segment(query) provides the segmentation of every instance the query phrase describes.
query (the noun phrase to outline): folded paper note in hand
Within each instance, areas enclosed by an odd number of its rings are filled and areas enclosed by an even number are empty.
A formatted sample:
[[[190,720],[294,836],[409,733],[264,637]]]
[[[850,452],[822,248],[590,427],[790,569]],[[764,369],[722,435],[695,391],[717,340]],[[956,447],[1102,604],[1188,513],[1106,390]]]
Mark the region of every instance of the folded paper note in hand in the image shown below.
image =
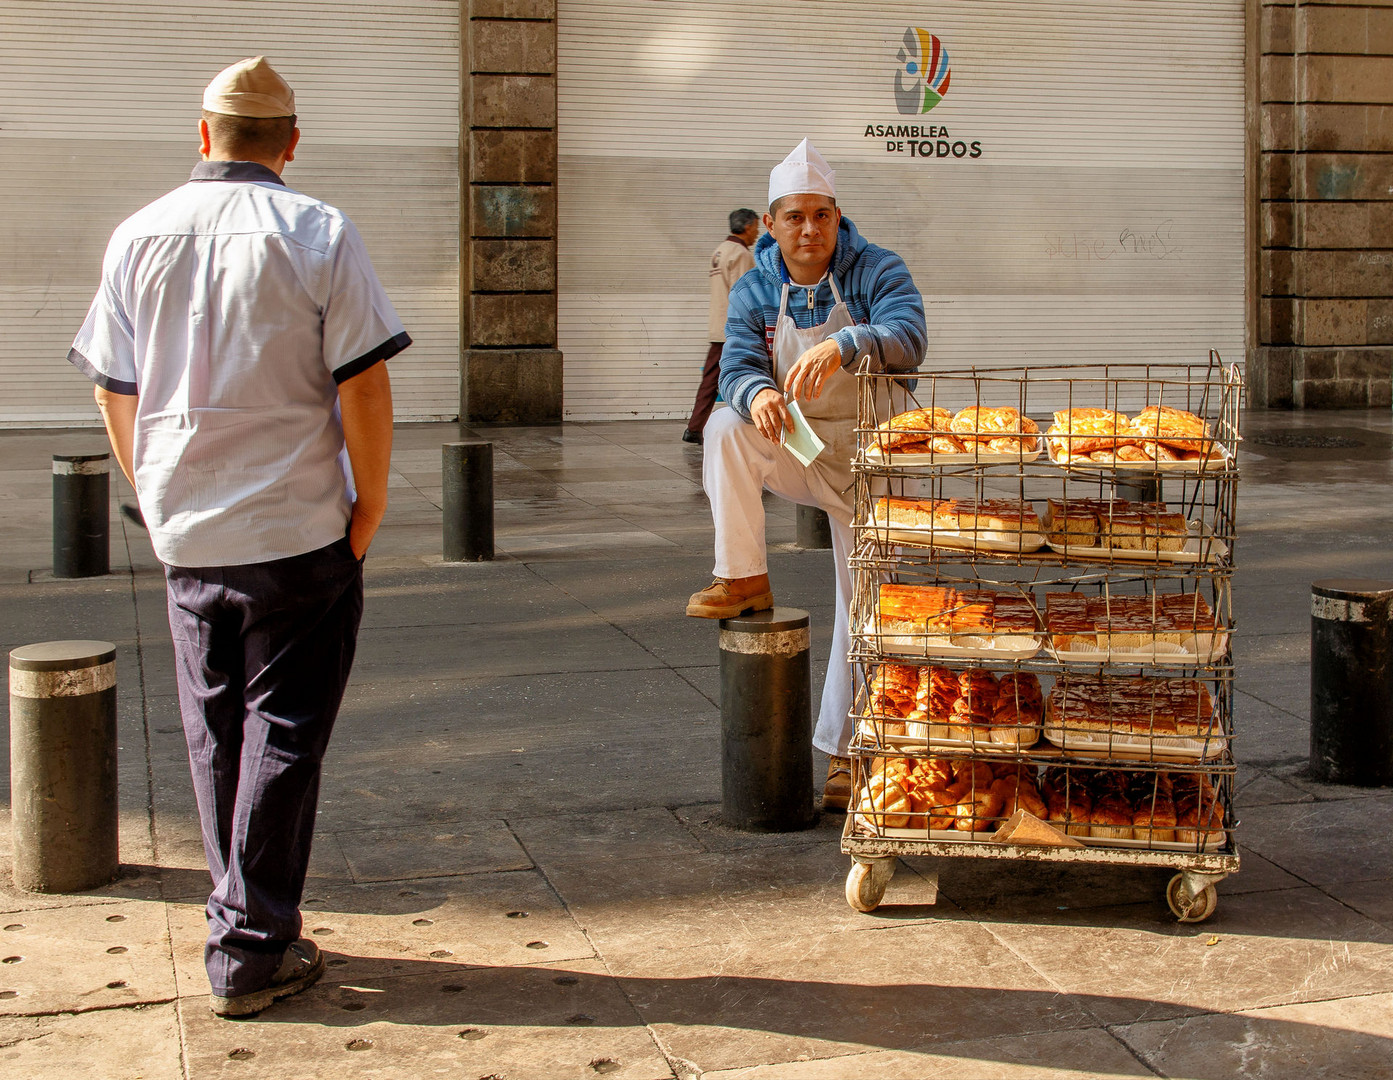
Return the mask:
[[[808,424],[801,411],[796,400],[787,402],[787,409],[792,421],[791,427],[786,428],[783,434],[783,446],[806,467],[821,453],[825,446]]]

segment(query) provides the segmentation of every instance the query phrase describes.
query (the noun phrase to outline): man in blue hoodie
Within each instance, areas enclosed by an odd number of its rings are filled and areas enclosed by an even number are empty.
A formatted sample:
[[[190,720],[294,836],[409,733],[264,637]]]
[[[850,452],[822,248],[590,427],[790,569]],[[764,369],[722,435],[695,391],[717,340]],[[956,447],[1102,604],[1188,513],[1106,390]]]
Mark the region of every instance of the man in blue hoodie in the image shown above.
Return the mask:
[[[836,574],[836,608],[831,653],[813,745],[832,757],[823,795],[823,809],[845,809],[850,796],[850,764],[845,756],[852,731],[848,717],[853,692],[848,664],[852,482],[857,396],[856,369],[869,358],[871,370],[898,373],[916,370],[923,356],[927,337],[922,299],[903,261],[895,253],[867,242],[836,206],[835,173],[806,138],[771,173],[765,235],[755,247],[756,266],[731,291],[719,387],[730,408],[716,413],[706,425],[702,480],[714,514],[716,558],[713,583],[689,598],[688,616],[723,618],[772,607],[761,496],[766,489],[793,502],[825,509],[831,523]],[[781,445],[791,425],[787,400],[794,399],[826,448],[806,467]]]

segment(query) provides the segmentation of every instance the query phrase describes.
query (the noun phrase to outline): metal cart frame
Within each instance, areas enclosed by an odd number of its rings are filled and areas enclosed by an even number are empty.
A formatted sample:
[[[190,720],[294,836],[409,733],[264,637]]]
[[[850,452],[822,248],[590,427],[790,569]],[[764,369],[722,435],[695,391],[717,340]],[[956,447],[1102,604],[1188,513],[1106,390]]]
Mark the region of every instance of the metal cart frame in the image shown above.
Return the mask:
[[[857,689],[850,719],[859,726],[852,747],[854,788],[840,847],[853,861],[846,883],[846,900],[856,911],[871,911],[881,902],[900,856],[965,857],[1175,869],[1165,893],[1171,912],[1182,922],[1202,922],[1218,908],[1216,885],[1239,868],[1233,806],[1231,574],[1234,566],[1241,375],[1211,351],[1207,365],[1114,365],[929,372],[912,385],[862,368],[855,477],[856,507],[851,566],[854,579],[850,660]],[[1193,760],[1139,759],[1135,751],[1082,754],[1043,744],[1029,749],[911,746],[883,737],[868,698],[872,670],[885,663],[1027,670],[1054,676],[1084,670],[1161,675],[1185,673],[1213,687],[1218,751]],[[1216,779],[1224,813],[1222,842],[1192,848],[1109,845],[1104,839],[1083,847],[1006,844],[969,832],[961,839],[889,829],[856,813],[860,783],[877,756],[1020,762],[1086,770],[1124,769],[1200,773]],[[1162,671],[1156,663],[1110,657],[1084,665],[1041,653],[1020,659],[937,659],[929,646],[921,657],[899,637],[892,648],[878,621],[875,598],[879,582],[904,579],[1006,587],[1027,591],[1046,586],[1078,590],[1139,589],[1145,595],[1190,587],[1210,591],[1217,629],[1229,635],[1222,656]],[[975,403],[985,406],[1015,405],[1024,416],[1091,404],[1130,413],[1145,405],[1167,404],[1208,418],[1224,458],[1189,471],[1066,466],[1043,460],[896,463],[891,456],[876,453],[876,428],[889,412],[942,405],[953,410]],[[1084,560],[1053,550],[1030,552],[939,546],[932,538],[908,545],[874,520],[873,503],[887,492],[937,499],[965,489],[979,497],[1011,493],[1028,502],[1054,489],[1107,496],[1141,482],[1180,493],[1164,502],[1179,507],[1196,528],[1198,557],[1182,564],[1134,552]]]

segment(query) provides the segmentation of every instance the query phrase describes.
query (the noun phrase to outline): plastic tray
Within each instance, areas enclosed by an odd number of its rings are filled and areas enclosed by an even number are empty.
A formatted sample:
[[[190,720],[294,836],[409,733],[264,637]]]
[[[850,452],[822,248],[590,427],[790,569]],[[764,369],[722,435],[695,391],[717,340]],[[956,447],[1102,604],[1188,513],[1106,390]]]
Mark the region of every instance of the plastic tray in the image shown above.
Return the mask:
[[[1021,453],[977,452],[951,453],[940,454],[929,452],[914,453],[886,452],[873,443],[864,451],[864,459],[868,464],[887,467],[1012,464],[1039,460],[1044,451],[1043,436],[1036,436],[1036,450]]]
[[[1232,461],[1227,451],[1219,444],[1215,444],[1221,457],[1201,460],[1179,461],[1123,461],[1107,463],[1103,462],[1065,462],[1056,458],[1053,445],[1047,442],[1050,463],[1066,469],[1087,471],[1172,472],[1199,473],[1204,472],[1223,472],[1231,467]]]
[[[878,644],[882,650],[898,656],[940,658],[1023,660],[1035,656],[1042,646],[1042,637],[1022,634],[974,638],[956,643],[946,636],[914,635],[893,631],[877,631],[874,620],[860,626],[859,635]]]
[[[868,740],[869,745],[874,745],[877,738],[884,747],[897,750],[918,751],[941,749],[954,751],[963,750],[983,754],[1012,755],[1029,750],[1040,741],[1040,732],[1037,727],[1035,738],[1031,743],[1018,745],[1001,743],[988,739],[969,740],[937,737],[931,733],[927,738],[907,735],[877,735],[872,725],[877,719],[882,723],[903,721],[887,717],[869,717],[863,716],[858,719],[857,738]]]
[[[905,545],[1016,553],[1036,551],[1046,546],[1046,537],[1038,533],[1009,533],[983,530],[966,533],[943,529],[914,529],[889,526],[868,522],[863,527],[890,542]]]
[[[1046,637],[1046,650],[1060,662],[1093,664],[1106,663],[1135,663],[1178,666],[1207,666],[1223,659],[1228,650],[1228,633],[1211,634],[1211,646],[1207,651],[1186,650],[1181,646],[1157,643],[1153,647],[1136,650],[1073,649],[1067,650],[1056,649]]]
[[[1080,756],[1106,758],[1127,758],[1137,760],[1208,760],[1222,755],[1228,746],[1229,736],[1215,733],[1207,738],[1196,736],[1145,735],[1130,733],[1110,733],[1063,729],[1047,719],[1043,728],[1044,739],[1061,749]]]

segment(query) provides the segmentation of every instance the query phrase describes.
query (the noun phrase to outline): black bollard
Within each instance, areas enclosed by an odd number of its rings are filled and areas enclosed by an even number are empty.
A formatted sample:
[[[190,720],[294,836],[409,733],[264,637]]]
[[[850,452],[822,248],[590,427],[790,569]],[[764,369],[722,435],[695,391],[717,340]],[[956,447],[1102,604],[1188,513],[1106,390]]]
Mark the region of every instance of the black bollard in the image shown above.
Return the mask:
[[[796,537],[795,546],[804,550],[829,549],[833,546],[829,519],[827,513],[819,507],[796,504]]]
[[[79,578],[109,574],[109,480],[110,454],[53,454],[52,465],[52,547],[53,575],[58,578]]]
[[[1313,777],[1323,782],[1365,786],[1393,786],[1393,583],[1366,579],[1327,579],[1312,583],[1311,612],[1311,735],[1310,766]]]
[[[1119,472],[1114,487],[1114,494],[1118,498],[1134,502],[1162,502],[1162,487],[1159,477],[1126,477]]]
[[[14,884],[21,890],[48,893],[71,892],[94,888],[114,880],[119,871],[115,647],[108,642],[79,640],[38,643],[17,648],[10,653],[11,780]]]
[[[729,826],[750,832],[787,832],[811,827],[816,817],[813,800],[810,642],[809,613],[793,608],[777,608],[719,621],[722,782],[722,821]]]
[[[472,440],[442,444],[443,493],[443,557],[446,562],[481,561],[492,560],[494,556],[493,484],[492,444],[486,441]]]

